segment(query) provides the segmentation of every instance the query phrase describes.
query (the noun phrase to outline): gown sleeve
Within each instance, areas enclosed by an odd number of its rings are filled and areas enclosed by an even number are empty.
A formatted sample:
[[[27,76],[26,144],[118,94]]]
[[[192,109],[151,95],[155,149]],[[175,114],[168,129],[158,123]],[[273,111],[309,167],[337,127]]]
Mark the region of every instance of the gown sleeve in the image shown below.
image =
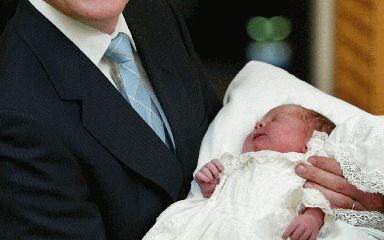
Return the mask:
[[[326,153],[331,157],[336,159],[340,164],[345,178],[359,189],[365,192],[384,194],[384,166],[383,162],[384,154],[384,118],[376,116],[371,115],[367,116],[362,116],[354,117],[337,126],[330,136],[328,141],[325,146]],[[384,232],[384,214],[376,211],[357,211],[346,209],[335,209],[336,218],[353,225],[358,226],[378,229]]]

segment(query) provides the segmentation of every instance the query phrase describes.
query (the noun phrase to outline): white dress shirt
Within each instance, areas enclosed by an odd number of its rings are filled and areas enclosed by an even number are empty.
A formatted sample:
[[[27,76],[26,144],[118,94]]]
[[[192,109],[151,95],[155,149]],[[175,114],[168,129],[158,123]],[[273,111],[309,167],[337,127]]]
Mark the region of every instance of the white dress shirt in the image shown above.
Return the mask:
[[[150,96],[157,107],[159,111],[174,147],[175,145],[173,135],[167,119],[155,94],[137,53],[135,44],[130,31],[123,15],[120,13],[114,33],[110,35],[73,19],[65,15],[47,3],[43,0],[29,0],[32,5],[67,37],[71,41],[94,63],[107,78],[114,87],[117,88],[112,76],[113,68],[106,60],[103,56],[113,38],[117,36],[117,34],[121,32],[126,34],[129,38],[134,51],[134,59],[138,68],[140,76],[144,84],[149,90]]]

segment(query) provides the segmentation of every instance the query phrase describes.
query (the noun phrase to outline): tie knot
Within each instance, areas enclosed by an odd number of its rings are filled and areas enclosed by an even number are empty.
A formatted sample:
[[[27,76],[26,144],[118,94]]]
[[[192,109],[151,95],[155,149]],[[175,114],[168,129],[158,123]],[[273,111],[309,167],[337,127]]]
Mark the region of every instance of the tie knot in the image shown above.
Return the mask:
[[[105,53],[106,57],[119,63],[123,63],[128,61],[133,60],[133,54],[131,45],[129,39],[127,35],[123,33],[119,33],[111,42],[108,48]]]

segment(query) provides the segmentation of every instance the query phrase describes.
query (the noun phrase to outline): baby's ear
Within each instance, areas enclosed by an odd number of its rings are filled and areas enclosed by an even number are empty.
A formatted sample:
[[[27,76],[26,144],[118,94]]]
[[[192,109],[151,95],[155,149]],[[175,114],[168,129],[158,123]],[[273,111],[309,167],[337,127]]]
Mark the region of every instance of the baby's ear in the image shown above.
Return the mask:
[[[301,153],[306,153],[308,149],[308,147],[306,145],[301,148]]]

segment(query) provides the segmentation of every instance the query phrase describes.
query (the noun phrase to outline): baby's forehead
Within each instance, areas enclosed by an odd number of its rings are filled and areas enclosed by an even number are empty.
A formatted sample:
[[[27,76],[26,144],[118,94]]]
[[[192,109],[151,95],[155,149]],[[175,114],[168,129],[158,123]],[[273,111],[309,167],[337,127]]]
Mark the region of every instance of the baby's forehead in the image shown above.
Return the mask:
[[[265,116],[267,116],[279,114],[293,114],[298,115],[296,114],[300,113],[301,108],[299,106],[291,105],[281,105],[283,106],[279,106],[272,109],[268,112],[267,113]]]

